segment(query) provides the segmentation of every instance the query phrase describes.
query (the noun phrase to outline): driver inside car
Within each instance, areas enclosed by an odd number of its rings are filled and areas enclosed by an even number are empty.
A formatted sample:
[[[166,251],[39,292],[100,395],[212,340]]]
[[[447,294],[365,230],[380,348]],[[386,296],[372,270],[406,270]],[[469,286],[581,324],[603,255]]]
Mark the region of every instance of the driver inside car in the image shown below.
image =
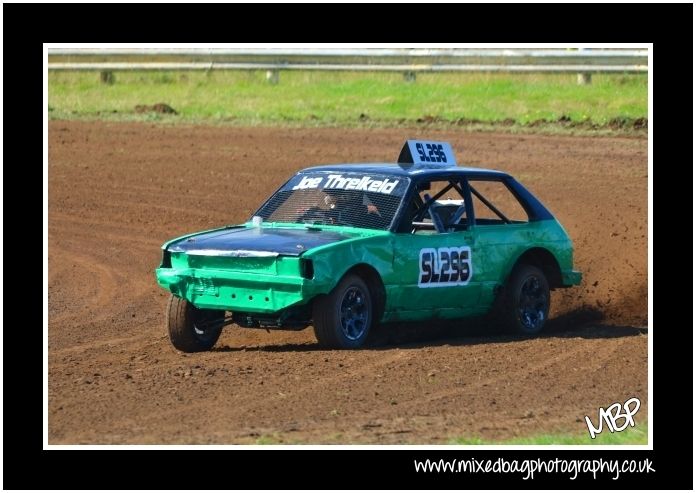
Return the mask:
[[[326,191],[324,191],[324,196],[320,203],[308,209],[299,217],[302,222],[320,221],[326,224],[334,224],[353,225],[355,214],[361,211],[368,214],[382,217],[377,206],[373,204],[366,194],[362,194],[362,198],[357,194],[352,193],[348,194]]]
[[[338,197],[327,193],[324,199],[325,204],[332,210],[336,208],[336,206],[340,204],[344,211],[350,213],[355,208],[359,208],[359,204],[357,204],[354,195]],[[366,207],[365,213],[374,214],[381,216],[377,206],[372,203],[366,194],[362,194],[362,206]]]

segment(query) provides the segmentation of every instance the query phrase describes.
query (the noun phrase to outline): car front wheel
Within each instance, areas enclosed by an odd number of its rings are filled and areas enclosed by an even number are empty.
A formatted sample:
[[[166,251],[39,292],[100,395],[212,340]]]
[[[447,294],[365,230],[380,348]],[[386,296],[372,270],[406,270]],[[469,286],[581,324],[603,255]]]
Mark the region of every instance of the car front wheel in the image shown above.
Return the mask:
[[[331,348],[342,349],[353,349],[361,347],[365,342],[373,322],[373,301],[369,287],[362,278],[354,274],[349,274],[327,295],[317,299],[314,304],[313,311],[313,322],[315,334],[320,345]]]
[[[181,351],[190,353],[210,350],[217,341],[223,328],[225,312],[218,310],[200,309],[196,307],[187,300],[171,295],[168,307],[168,318],[167,322],[169,337],[174,347]]]

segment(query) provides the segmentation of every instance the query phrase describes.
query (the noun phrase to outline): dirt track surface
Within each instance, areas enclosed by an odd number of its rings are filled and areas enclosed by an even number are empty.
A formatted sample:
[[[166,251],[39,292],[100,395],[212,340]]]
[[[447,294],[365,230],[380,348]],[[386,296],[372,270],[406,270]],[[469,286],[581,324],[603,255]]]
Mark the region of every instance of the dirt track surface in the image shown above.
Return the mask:
[[[541,432],[587,432],[582,417],[587,414],[596,422],[598,408],[638,396],[643,404],[636,419],[647,420],[647,141],[642,138],[543,136],[398,129],[275,129],[68,122],[49,123],[49,443],[444,443],[457,436],[504,439]],[[451,141],[461,163],[507,170],[516,176],[556,214],[575,241],[577,266],[586,276],[581,286],[552,295],[552,321],[544,337],[534,339],[473,333],[462,323],[444,326],[389,326],[381,328],[368,349],[357,351],[327,351],[316,348],[312,330],[288,332],[227,328],[212,352],[187,356],[173,350],[163,327],[168,294],[156,285],[153,271],[160,259],[160,244],[176,235],[246,220],[265,197],[300,167],[330,162],[393,161],[406,137]]]

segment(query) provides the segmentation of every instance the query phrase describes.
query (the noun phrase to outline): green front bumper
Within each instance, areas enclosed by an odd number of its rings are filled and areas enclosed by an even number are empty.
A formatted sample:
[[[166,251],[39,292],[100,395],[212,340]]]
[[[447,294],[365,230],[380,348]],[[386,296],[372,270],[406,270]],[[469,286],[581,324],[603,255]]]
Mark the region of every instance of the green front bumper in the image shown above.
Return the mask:
[[[199,308],[256,313],[274,313],[291,306],[305,302],[315,295],[314,283],[310,280],[297,276],[270,275],[252,272],[239,272],[224,270],[186,268],[182,269],[172,268],[157,268],[156,275],[158,284],[178,296],[186,299]]]

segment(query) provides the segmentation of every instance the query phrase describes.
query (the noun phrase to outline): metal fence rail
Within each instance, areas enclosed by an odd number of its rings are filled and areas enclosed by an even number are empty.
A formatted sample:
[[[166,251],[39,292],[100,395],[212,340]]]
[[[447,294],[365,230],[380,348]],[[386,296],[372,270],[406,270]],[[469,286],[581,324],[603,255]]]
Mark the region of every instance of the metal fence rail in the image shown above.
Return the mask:
[[[50,70],[96,70],[100,71],[143,70],[305,70],[419,72],[576,72],[593,73],[623,72],[632,73],[647,72],[647,50],[559,50],[493,49],[303,49],[189,48],[99,49],[53,49],[48,50]]]
[[[363,64],[315,64],[281,63],[192,62],[188,63],[177,62],[167,63],[148,62],[144,63],[118,62],[92,63],[49,63],[48,70],[81,71],[140,71],[144,70],[163,71],[218,70],[316,70],[331,71],[412,72],[416,73],[429,72],[513,72],[546,73],[558,72],[567,73],[581,72],[586,73],[614,73],[643,72],[648,71],[632,65],[499,65],[446,64],[432,65],[423,64],[413,65],[393,64],[385,65]]]

